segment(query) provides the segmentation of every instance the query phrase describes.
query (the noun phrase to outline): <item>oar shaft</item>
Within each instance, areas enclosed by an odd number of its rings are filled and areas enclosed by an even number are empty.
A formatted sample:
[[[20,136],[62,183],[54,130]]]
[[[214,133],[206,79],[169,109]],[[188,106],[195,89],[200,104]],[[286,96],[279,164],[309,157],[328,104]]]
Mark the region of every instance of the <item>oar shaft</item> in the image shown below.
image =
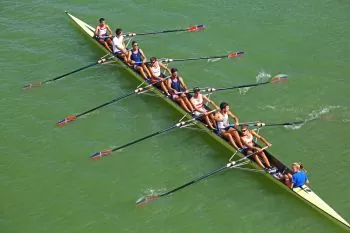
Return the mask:
[[[165,33],[176,32],[187,31],[187,29],[176,29],[174,30],[167,30],[155,32],[138,33],[134,33],[138,36],[143,35],[149,35],[158,34]]]
[[[220,56],[211,56],[203,57],[191,58],[175,59],[168,59],[173,62],[182,61],[198,60],[205,60],[209,59],[222,58],[227,58],[227,55],[224,55]]]
[[[253,84],[239,85],[231,87],[223,88],[216,88],[215,91],[220,91],[232,89],[244,88],[249,87],[253,87],[263,85],[271,83],[268,81],[266,82],[264,82]]]
[[[41,83],[45,83],[57,80],[67,76],[83,70],[96,65],[101,63],[95,62],[93,63],[92,63],[83,67],[77,69],[67,73],[54,78],[49,80],[44,81]]]
[[[148,135],[132,141],[123,145],[112,149],[111,151],[114,151],[122,149],[129,146],[137,143],[147,139],[155,136],[166,132],[171,130],[179,126],[175,125],[173,126],[172,126],[168,128],[158,131]]]
[[[119,97],[107,102],[102,104],[98,106],[88,110],[84,112],[77,115],[75,116],[78,117],[79,117],[87,114],[100,108],[104,107],[120,100],[128,97],[132,95],[136,94],[136,92],[131,92]]]
[[[263,126],[284,126],[295,125],[305,123],[305,121],[295,121],[293,122],[277,123],[270,123],[270,124],[268,123]]]
[[[202,180],[206,178],[222,171],[228,167],[226,165],[209,173],[198,178],[187,183],[183,185],[173,189],[167,192],[160,195],[158,196],[162,197],[165,196],[182,189],[193,184]]]

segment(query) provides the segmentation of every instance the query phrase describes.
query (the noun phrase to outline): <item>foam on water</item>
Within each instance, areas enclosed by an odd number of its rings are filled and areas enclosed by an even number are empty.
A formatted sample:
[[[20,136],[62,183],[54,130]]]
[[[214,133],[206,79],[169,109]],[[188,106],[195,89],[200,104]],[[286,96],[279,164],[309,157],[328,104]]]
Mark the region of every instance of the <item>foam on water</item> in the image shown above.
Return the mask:
[[[271,78],[271,74],[268,73],[262,70],[263,71],[260,71],[256,77],[256,81],[257,83],[261,82],[265,82],[269,80]]]

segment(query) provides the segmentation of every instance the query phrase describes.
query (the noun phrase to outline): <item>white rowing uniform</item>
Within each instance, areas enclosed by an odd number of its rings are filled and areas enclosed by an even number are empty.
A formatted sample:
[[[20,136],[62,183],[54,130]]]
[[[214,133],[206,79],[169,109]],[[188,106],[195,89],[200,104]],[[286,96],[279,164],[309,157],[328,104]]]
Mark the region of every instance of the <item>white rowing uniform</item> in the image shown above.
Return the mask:
[[[195,109],[198,109],[202,112],[196,111],[194,112],[195,116],[198,116],[206,112],[207,112],[207,111],[204,106],[203,103],[203,98],[202,94],[199,93],[196,99],[194,96],[191,98],[191,102],[195,107]]]
[[[221,117],[222,121],[217,121],[216,124],[217,122],[217,127],[219,131],[224,130],[228,127],[230,126],[229,123],[229,118],[227,113],[223,113],[220,112],[216,113],[221,115],[220,119]]]
[[[99,27],[98,33],[99,37],[105,36],[107,33],[107,28],[105,24],[104,27]]]
[[[113,38],[112,43],[113,53],[116,54],[120,54],[122,51],[117,47],[125,49],[123,42],[124,42],[124,36],[122,35],[118,37],[116,36]]]
[[[150,68],[152,72],[156,77],[160,77],[161,75],[161,69],[159,63],[159,61],[156,61],[153,65],[152,63],[152,67],[151,65]]]
[[[253,136],[249,131],[249,135],[246,135],[240,138],[245,142],[245,143],[249,145],[253,145]]]

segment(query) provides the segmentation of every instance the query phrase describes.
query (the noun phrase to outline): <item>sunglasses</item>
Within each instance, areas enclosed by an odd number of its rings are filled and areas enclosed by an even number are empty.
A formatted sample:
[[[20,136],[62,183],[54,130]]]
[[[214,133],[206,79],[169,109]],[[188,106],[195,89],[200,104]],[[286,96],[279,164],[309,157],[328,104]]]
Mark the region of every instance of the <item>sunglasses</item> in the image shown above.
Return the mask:
[[[138,46],[138,44],[134,44],[133,46]]]
[[[246,132],[247,130],[248,129],[243,129],[242,132]]]

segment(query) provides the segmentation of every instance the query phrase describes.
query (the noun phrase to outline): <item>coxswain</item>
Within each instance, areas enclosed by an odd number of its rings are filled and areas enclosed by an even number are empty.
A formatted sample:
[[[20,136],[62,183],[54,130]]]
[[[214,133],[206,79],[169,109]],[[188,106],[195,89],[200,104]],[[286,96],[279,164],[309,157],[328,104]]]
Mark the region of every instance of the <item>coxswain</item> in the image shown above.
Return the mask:
[[[128,63],[137,71],[142,75],[145,80],[148,80],[151,75],[145,63],[146,63],[147,58],[144,53],[143,50],[138,47],[138,43],[137,41],[133,41],[132,44],[132,49],[129,51],[128,56]]]
[[[294,188],[301,187],[306,184],[309,184],[309,181],[306,172],[303,167],[304,166],[300,163],[294,162],[291,167],[292,174],[290,173],[284,175],[284,181],[287,186],[292,189]]]
[[[111,39],[113,34],[111,28],[106,23],[104,18],[100,18],[99,20],[99,24],[96,28],[94,33],[97,40],[106,48],[111,52],[112,52],[110,46],[112,46],[112,41]]]
[[[183,80],[183,78],[178,75],[178,69],[176,68],[171,68],[171,74],[170,79],[167,80],[167,88],[169,92],[171,98],[175,101],[180,104],[182,108],[186,110],[189,113],[193,113],[194,109],[186,94],[188,91],[187,87]]]

